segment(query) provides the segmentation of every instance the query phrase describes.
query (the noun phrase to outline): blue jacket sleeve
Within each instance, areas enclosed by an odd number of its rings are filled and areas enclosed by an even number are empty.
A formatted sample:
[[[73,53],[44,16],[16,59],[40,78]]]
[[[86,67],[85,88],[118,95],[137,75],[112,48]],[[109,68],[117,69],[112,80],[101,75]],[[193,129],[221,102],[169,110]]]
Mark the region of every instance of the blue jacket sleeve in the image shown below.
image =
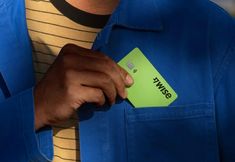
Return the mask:
[[[52,133],[51,129],[45,129],[38,131],[40,132],[35,133],[34,124],[34,108],[33,93],[33,89],[28,89],[17,95],[8,99],[0,104],[0,129],[1,127],[0,136],[0,161],[9,162],[26,162],[30,161],[37,162],[42,162],[51,161],[53,155],[52,148]]]
[[[217,81],[215,87],[215,100],[216,114],[218,133],[218,139],[220,150],[220,157],[222,162],[234,162],[235,160],[235,38],[234,40],[230,45],[227,51],[219,70],[218,69],[217,76]]]

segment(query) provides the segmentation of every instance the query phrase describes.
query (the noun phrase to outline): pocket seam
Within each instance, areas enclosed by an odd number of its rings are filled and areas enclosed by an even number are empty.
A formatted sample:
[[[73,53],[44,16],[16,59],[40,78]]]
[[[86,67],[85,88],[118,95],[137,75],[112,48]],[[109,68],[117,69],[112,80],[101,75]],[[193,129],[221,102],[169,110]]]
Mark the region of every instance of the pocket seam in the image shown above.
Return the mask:
[[[129,121],[130,123],[135,122],[143,122],[147,121],[145,122],[154,121],[170,121],[185,120],[189,119],[204,118],[209,118],[213,116],[207,115],[193,115],[191,116],[185,116],[181,117],[183,116],[171,117],[161,117],[157,119],[150,118],[150,119],[145,118],[143,119],[135,120],[131,120],[131,116],[129,119],[132,121]],[[138,117],[142,118],[141,116]]]
[[[170,108],[178,108],[176,109],[168,109],[167,107],[163,108],[157,107],[159,108],[154,108],[148,109],[150,108],[143,108],[141,111],[140,109],[129,111],[127,113],[127,117],[129,122],[147,121],[151,121],[170,120],[180,120],[187,119],[200,118],[213,117],[213,110],[214,104],[192,104],[194,105],[180,106],[175,106]],[[193,108],[195,107],[197,108],[198,105],[199,107],[198,109]],[[156,109],[156,112],[153,112],[154,109]],[[142,111],[143,109],[143,113]]]
[[[203,102],[194,104],[193,103],[191,104],[187,104],[177,105],[167,106],[163,107],[163,106],[150,107],[138,108],[133,108],[136,109],[141,109],[156,108],[170,108],[185,107],[198,106],[202,105],[213,106],[214,104],[215,103],[205,102],[206,103]]]

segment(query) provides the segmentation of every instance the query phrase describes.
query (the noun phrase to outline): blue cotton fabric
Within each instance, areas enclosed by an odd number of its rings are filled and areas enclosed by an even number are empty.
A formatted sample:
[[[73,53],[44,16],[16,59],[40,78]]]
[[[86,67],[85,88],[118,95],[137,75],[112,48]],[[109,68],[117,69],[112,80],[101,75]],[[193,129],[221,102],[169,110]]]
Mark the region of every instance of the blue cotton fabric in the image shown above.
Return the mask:
[[[26,26],[25,11],[25,7],[24,0],[1,0],[0,3],[0,74],[0,129],[1,127],[0,135],[0,162],[42,162],[51,161],[53,153],[52,140],[52,131],[47,128],[37,132],[35,132],[34,123],[34,112],[33,89],[35,83],[34,78],[33,71],[31,47]]]
[[[120,100],[111,107],[107,105],[98,109],[91,105],[87,105],[79,112],[80,118],[80,141],[82,162],[205,162],[235,162],[235,156],[235,74],[235,24],[233,19],[222,9],[210,1],[202,0],[174,0],[122,0],[105,27],[97,37],[93,49],[106,54],[117,62],[136,47],[140,49],[178,94],[178,99],[168,107],[159,107],[136,109],[126,100]]]

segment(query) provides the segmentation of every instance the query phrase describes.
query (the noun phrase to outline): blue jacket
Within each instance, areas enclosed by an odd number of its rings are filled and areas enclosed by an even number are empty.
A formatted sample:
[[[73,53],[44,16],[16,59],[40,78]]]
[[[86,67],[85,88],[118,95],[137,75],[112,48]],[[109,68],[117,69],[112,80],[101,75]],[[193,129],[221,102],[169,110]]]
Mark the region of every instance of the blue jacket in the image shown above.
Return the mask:
[[[167,108],[160,107],[136,109],[127,101],[120,101],[110,108],[106,105],[101,110],[87,104],[80,114],[80,137],[82,162],[205,162],[235,162],[235,27],[234,20],[225,11],[209,1],[205,0],[122,0],[106,26],[98,35],[93,49],[104,52],[117,62],[136,47],[140,49],[178,94],[178,99]]]
[[[166,108],[155,108],[135,109],[126,101],[120,101],[112,107],[104,107],[99,111],[90,105],[85,105],[85,109],[80,112],[81,119],[80,126],[81,150],[83,162],[189,162],[200,162],[204,161],[211,162],[234,162],[235,139],[234,110],[235,104],[234,95],[235,87],[234,83],[235,59],[235,26],[232,18],[217,6],[206,0],[179,0],[175,1],[167,0],[148,0],[144,1],[136,0],[122,0],[107,25],[97,38],[94,49],[107,53],[113,60],[118,61],[134,48],[138,46],[180,96],[173,104]],[[35,83],[33,75],[31,48],[26,27],[24,0],[0,0],[0,7],[0,96],[0,161],[8,162],[47,161],[52,158],[52,134],[48,128],[35,133],[34,128],[34,120],[33,87]]]
[[[0,130],[0,162],[43,162],[52,159],[52,133],[48,128],[35,133],[34,124],[34,114],[33,89],[34,83],[31,47],[26,27],[25,12],[24,0],[0,0]]]

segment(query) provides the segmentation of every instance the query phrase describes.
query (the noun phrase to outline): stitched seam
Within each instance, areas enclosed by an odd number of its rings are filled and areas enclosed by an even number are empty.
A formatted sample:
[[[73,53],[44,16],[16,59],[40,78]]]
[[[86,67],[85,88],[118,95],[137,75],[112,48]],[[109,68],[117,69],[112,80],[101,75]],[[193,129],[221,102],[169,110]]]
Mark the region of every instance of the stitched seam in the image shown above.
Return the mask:
[[[144,116],[137,116],[138,119],[134,119],[130,118],[130,123],[142,122],[157,121],[172,121],[185,120],[190,119],[205,118],[212,118],[212,116],[210,115],[197,115],[193,116],[181,117],[177,117],[173,118],[169,117],[163,117],[156,119],[157,118],[152,118],[148,119],[144,118],[146,116],[142,115]],[[143,118],[145,119],[142,119]]]
[[[129,152],[128,147],[128,137],[127,133],[128,129],[128,123],[127,125],[128,120],[127,116],[127,112],[128,106],[126,101],[124,104],[125,107],[124,112],[124,130],[125,142],[125,146],[124,146],[126,150],[126,158],[125,158],[127,162],[129,158],[128,153]]]
[[[160,108],[171,108],[184,107],[195,106],[206,105],[211,106],[209,105],[213,106],[215,104],[213,102],[209,103],[210,102],[206,103],[208,102],[202,102],[202,103],[188,104],[175,105],[171,106],[159,107]],[[156,108],[158,108],[157,106]]]
[[[19,108],[20,110],[19,111],[23,118],[23,120],[21,120],[20,125],[22,129],[20,130],[25,130],[24,121],[23,121],[25,117],[23,111],[22,110],[23,104],[21,98],[19,100],[19,106],[20,104]],[[24,131],[22,132],[23,136],[25,150],[27,151],[27,156],[30,161],[33,161],[32,157],[29,155],[31,155],[29,150],[28,149],[26,142],[27,142],[27,138],[25,136],[25,132]]]
[[[219,76],[221,69],[220,67],[222,67],[225,61],[227,56],[226,53],[228,52],[229,48],[228,46],[224,52],[225,53],[222,58],[222,61],[217,65],[214,78],[215,82],[216,85],[217,78],[219,77]]]
[[[215,85],[214,89],[216,93],[217,88],[219,84],[218,84],[222,78],[222,75],[223,73],[226,69],[226,64],[227,66],[229,61],[228,58],[230,57],[231,53],[230,51],[234,44],[233,42],[235,41],[235,37],[233,28],[235,27],[235,23],[231,24],[234,25],[228,29],[232,34],[232,37],[231,37],[227,46],[224,51],[222,59],[220,60],[223,60],[219,63],[218,64],[215,70],[216,70],[214,78],[214,87]]]
[[[213,74],[212,63],[210,58],[211,72],[212,82],[213,86],[212,84],[213,95],[214,93],[215,95],[217,85],[218,77],[220,69],[219,67],[223,65],[223,59],[225,62],[226,57],[226,53],[222,60],[218,65],[216,65],[215,69],[215,74]],[[216,108],[215,104],[212,106],[213,112],[212,119],[211,119],[214,123],[216,136],[217,156],[218,159],[221,159],[219,151],[220,146],[218,134],[218,124],[216,118]],[[210,45],[210,39],[212,34],[213,34],[211,29],[210,31],[210,27],[212,23],[211,24],[211,19],[210,19],[212,12],[209,12],[209,16],[208,16],[210,21],[208,23],[208,46],[209,51],[208,51],[210,55],[211,50]],[[215,101],[214,94],[212,97],[213,97],[212,99],[214,103],[215,103]],[[225,52],[229,49],[226,49],[222,52],[227,53]],[[212,2],[208,2],[211,3],[212,5]],[[209,56],[212,57],[214,56]],[[214,6],[214,3],[213,4]]]
[[[172,109],[168,112],[157,112],[157,114],[155,115],[149,113],[151,112],[142,112],[135,114],[131,114],[130,112],[129,116],[131,117],[140,116],[148,116],[146,117],[151,118],[153,116],[158,116],[164,118],[166,117],[167,118],[170,116],[171,119],[171,116],[183,117],[186,116],[194,116],[201,115],[205,116],[209,111],[209,113],[213,110],[202,110],[204,109],[198,110],[189,110],[186,112],[185,112],[181,109],[182,110],[176,109],[174,109],[179,111],[175,111]],[[193,109],[192,107],[189,108]],[[210,106],[209,106],[207,107],[212,107]]]
[[[27,156],[28,156],[30,161],[35,162],[40,162],[47,161],[49,162],[50,160],[45,157],[44,154],[43,155],[39,147],[38,142],[36,148],[39,152],[40,155],[37,158],[34,153],[33,155],[32,152],[32,151],[28,149],[27,144],[27,135],[25,135],[25,131],[23,131],[23,138],[25,142],[24,143],[25,146],[27,151]],[[25,118],[24,114],[26,113],[23,110],[24,104],[21,97],[19,100],[20,108],[20,112],[22,115],[23,119]],[[21,124],[22,130],[25,130],[25,124],[23,120],[22,119],[23,123],[22,121]],[[24,94],[26,92],[24,92],[22,93],[20,94],[22,95],[26,95]],[[35,138],[37,138],[36,135]]]
[[[215,81],[215,93],[216,93],[219,86],[220,81],[221,81],[224,76],[225,75],[223,75],[228,68],[228,67],[230,64],[231,59],[228,59],[232,57],[233,52],[229,51],[231,50],[232,47],[233,49],[233,43],[230,45],[229,46],[226,51],[226,55],[225,55],[223,60],[221,64],[220,63],[220,68],[218,70],[216,74]]]

